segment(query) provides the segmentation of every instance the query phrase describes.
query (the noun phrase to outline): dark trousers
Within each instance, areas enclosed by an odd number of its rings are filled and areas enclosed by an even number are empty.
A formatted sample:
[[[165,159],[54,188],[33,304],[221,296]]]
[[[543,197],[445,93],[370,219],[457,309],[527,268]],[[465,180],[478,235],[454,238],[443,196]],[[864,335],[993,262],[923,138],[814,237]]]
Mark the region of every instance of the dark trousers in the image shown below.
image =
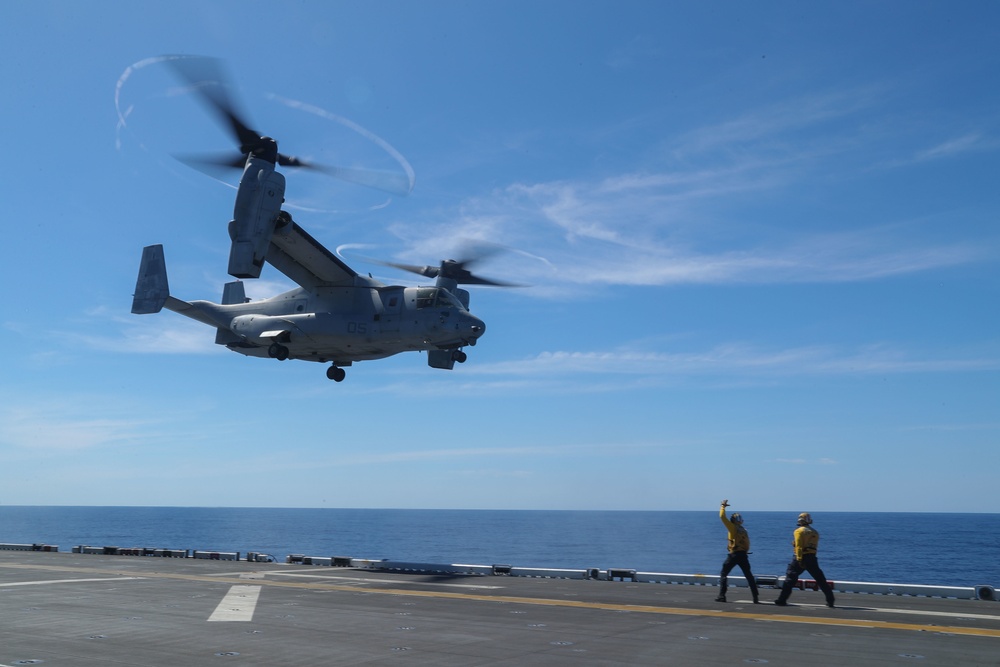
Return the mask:
[[[748,555],[746,551],[736,551],[729,554],[723,564],[720,576],[720,596],[724,596],[728,588],[728,575],[736,566],[740,567],[749,585],[754,600],[758,599],[758,591],[755,579],[751,571]]]
[[[792,590],[802,572],[807,571],[815,580],[820,589],[824,593],[827,603],[832,605],[834,601],[833,591],[819,565],[816,554],[806,554],[800,561],[794,559],[790,562],[786,571],[785,579],[778,600],[783,603],[790,597]]]

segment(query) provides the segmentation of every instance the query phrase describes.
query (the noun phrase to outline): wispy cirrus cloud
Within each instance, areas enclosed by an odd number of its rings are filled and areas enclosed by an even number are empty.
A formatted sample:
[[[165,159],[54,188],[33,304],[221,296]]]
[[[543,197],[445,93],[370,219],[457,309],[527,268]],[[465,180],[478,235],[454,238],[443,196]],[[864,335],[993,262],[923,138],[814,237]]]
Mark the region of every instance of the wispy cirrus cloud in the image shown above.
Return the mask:
[[[854,350],[846,350],[830,346],[815,346],[779,349],[765,349],[745,344],[732,343],[713,347],[702,351],[676,352],[643,351],[622,349],[603,351],[547,351],[526,359],[492,364],[479,364],[468,372],[487,375],[542,375],[547,376],[583,374],[640,375],[786,375],[890,374],[993,371],[1000,370],[1000,357],[956,358],[927,359],[914,357],[906,352],[884,346],[871,346]]]
[[[892,157],[876,166],[885,169],[896,169],[950,159],[956,159],[970,155],[1000,150],[1000,139],[979,131],[972,131],[964,134],[943,140],[930,146],[923,146],[914,149],[901,156]]]
[[[132,354],[205,354],[217,351],[219,347],[214,344],[215,337],[214,330],[202,324],[191,322],[172,313],[167,313],[159,317],[152,317],[141,323],[120,322],[121,326],[120,330],[113,334],[75,334],[75,339],[91,349]]]
[[[980,153],[1000,150],[1000,139],[978,132],[974,132],[952,139],[948,140],[924,150],[918,152],[915,156],[915,161],[924,161],[956,157],[972,153]]]
[[[943,229],[932,221],[886,217],[885,211],[862,204],[871,195],[856,174],[998,147],[985,136],[973,132],[925,149],[914,149],[914,138],[886,125],[878,115],[883,91],[871,88],[792,99],[659,140],[660,150],[631,169],[595,177],[514,183],[464,201],[438,225],[422,226],[418,232],[401,225],[393,229],[415,255],[424,256],[459,236],[501,241],[545,262],[504,261],[508,269],[536,287],[531,296],[563,298],[599,285],[744,284],[865,281],[957,266],[996,258],[995,244],[964,235],[947,238],[923,232]],[[857,189],[857,207],[822,207],[825,184],[843,182]],[[811,193],[805,204],[797,199],[803,189]],[[825,209],[847,210],[837,219]],[[885,155],[908,155],[892,164]]]
[[[625,346],[604,350],[548,350],[520,359],[490,363],[481,360],[463,366],[459,375],[442,374],[422,375],[418,385],[409,380],[391,381],[392,376],[422,374],[420,366],[407,366],[388,371],[378,387],[365,390],[371,393],[423,398],[508,394],[512,395],[599,394],[704,382],[729,386],[761,386],[796,378],[846,377],[962,373],[991,373],[1000,370],[1000,356],[929,356],[883,344],[851,348],[829,345],[778,348],[736,342],[716,345],[699,350],[665,351],[650,348],[647,341],[633,347]],[[598,383],[589,378],[602,378]]]
[[[5,406],[0,412],[0,444],[23,449],[67,451],[124,444],[136,438],[148,425],[126,416],[93,416],[100,411],[85,409],[68,409],[67,405],[80,405],[78,400],[74,402],[42,404],[15,404]],[[106,409],[99,412],[107,415]]]
[[[533,285],[532,297],[565,297],[590,286],[640,285],[853,282],[964,265],[997,256],[991,245],[963,238],[950,241],[922,240],[915,231],[921,224],[889,224],[880,220],[860,229],[853,225],[812,233],[794,229],[764,229],[758,238],[747,239],[744,231],[735,232],[731,241],[718,229],[702,234],[670,207],[670,174],[619,175],[594,183],[559,182],[530,185],[516,184],[488,198],[468,202],[459,221],[427,229],[414,244],[411,256],[426,256],[430,248],[439,247],[458,236],[476,230],[483,239],[501,239],[515,247],[530,250],[519,257],[503,257],[504,272]]]
[[[840,128],[826,127],[831,124],[869,111],[878,105],[881,92],[875,85],[853,89],[793,97],[756,108],[736,116],[680,133],[672,143],[674,155],[685,158],[698,157],[719,152],[730,154],[735,150],[751,148],[754,155],[774,154],[801,155],[815,154],[817,147],[823,147],[821,153],[828,153],[831,149],[851,145],[845,138]],[[823,139],[804,142],[800,132],[807,130]]]

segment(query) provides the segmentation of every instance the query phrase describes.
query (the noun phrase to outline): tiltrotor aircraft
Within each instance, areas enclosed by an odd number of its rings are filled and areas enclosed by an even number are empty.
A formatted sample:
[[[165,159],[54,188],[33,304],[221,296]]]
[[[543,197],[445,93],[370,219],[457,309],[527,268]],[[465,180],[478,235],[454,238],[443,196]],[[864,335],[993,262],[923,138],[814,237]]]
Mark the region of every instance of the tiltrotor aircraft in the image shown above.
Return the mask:
[[[248,301],[241,280],[225,284],[221,303],[181,300],[170,295],[162,245],[144,247],[131,312],[145,315],[166,308],[217,329],[215,342],[243,355],[285,360],[297,359],[328,364],[327,377],[340,383],[345,377],[345,368],[357,361],[381,359],[406,351],[426,351],[431,368],[450,369],[468,359],[463,347],[475,345],[485,331],[485,323],[469,312],[469,293],[458,285],[508,285],[476,276],[467,269],[475,260],[446,260],[436,267],[387,264],[436,279],[433,287],[409,287],[388,285],[359,274],[303,230],[282,207],[286,181],[276,166],[319,169],[345,179],[402,194],[399,185],[381,183],[377,173],[354,169],[341,170],[313,165],[278,152],[276,141],[253,130],[237,115],[215,60],[180,56],[168,61],[230,128],[241,148],[238,162],[227,158],[222,164],[243,167],[229,232],[231,239],[228,273],[238,279],[258,278],[266,261],[300,286],[296,289],[262,300]]]

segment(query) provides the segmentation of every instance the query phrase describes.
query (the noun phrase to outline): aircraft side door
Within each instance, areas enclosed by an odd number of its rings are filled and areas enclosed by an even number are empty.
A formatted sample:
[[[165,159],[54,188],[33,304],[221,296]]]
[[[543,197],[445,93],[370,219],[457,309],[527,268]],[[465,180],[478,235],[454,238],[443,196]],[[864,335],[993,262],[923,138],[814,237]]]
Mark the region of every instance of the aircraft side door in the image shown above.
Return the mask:
[[[379,290],[379,294],[382,304],[382,311],[380,315],[379,324],[380,331],[384,333],[394,333],[399,331],[400,327],[400,315],[402,310],[404,294],[402,287]]]

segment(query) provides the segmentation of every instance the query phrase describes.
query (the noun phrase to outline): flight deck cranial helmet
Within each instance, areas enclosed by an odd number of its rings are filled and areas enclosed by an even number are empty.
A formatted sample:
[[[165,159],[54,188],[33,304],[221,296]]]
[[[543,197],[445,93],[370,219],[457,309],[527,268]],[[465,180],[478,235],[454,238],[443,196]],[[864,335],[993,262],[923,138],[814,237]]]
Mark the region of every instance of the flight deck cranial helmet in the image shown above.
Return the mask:
[[[743,519],[740,513],[732,513],[730,517],[730,522],[737,524],[743,524]]]
[[[813,521],[809,513],[802,513],[798,515],[797,524],[800,526],[810,525]]]

